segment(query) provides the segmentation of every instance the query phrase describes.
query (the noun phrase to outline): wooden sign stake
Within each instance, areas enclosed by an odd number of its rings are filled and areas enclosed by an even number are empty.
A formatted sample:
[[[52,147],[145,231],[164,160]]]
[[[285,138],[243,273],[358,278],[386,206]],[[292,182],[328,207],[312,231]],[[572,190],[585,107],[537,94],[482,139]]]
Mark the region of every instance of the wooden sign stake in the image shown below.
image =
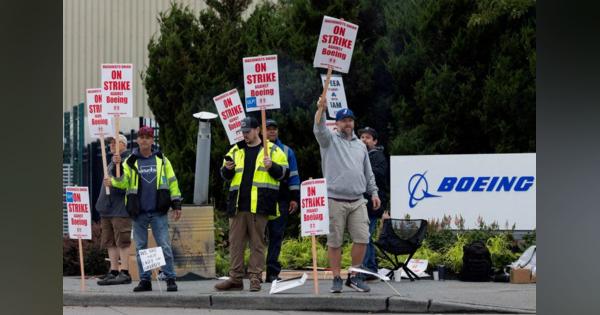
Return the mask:
[[[107,178],[110,176],[108,175],[107,162],[105,148],[104,134],[101,134],[100,139],[101,147],[102,159],[102,163],[104,175],[105,178]],[[110,188],[105,186],[105,190],[107,195],[110,195]],[[119,143],[120,142],[117,142],[117,148]],[[118,141],[118,138],[114,140]]]
[[[85,281],[84,266],[83,251],[82,246],[82,242],[81,238],[78,238],[79,251],[80,269],[81,276],[80,289],[81,291],[85,291]]]
[[[325,82],[322,94],[321,95],[321,102],[325,102],[325,98],[328,90],[332,73],[332,67],[333,66],[329,65]],[[319,106],[317,114],[317,124],[320,123],[321,117],[322,115],[323,107]]]

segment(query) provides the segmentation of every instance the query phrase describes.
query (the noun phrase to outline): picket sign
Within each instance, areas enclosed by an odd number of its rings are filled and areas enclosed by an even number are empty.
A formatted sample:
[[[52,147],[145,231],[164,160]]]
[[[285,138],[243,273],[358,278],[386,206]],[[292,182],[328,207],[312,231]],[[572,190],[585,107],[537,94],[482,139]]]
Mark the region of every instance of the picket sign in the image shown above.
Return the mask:
[[[345,94],[343,81],[341,75],[332,75],[329,83],[330,87],[328,88],[326,96],[327,100],[327,104],[328,114],[329,117],[336,117],[337,112],[345,108],[348,108]],[[321,79],[325,85],[326,76],[321,74]]]
[[[80,270],[81,275],[80,290],[85,292],[85,281],[84,262],[82,244],[82,239],[92,239],[91,230],[91,211],[89,203],[89,192],[87,187],[67,186],[69,187],[65,187],[65,200],[67,207],[67,214],[69,234],[69,239],[78,239],[79,252]]]
[[[133,64],[101,64],[102,100],[102,106],[106,109],[106,114],[114,117],[115,133],[115,139],[118,139],[120,127],[120,117],[133,117]],[[116,176],[120,178],[121,174],[120,164],[116,165]],[[119,155],[119,146],[116,146],[116,154]]]
[[[316,120],[317,124],[320,122],[330,80],[333,69],[340,72],[348,73],[358,30],[358,25],[347,22],[342,19],[338,19],[328,16],[324,16],[313,63],[313,66],[319,68],[327,68],[327,74],[322,94],[319,103]]]
[[[110,117],[106,114],[106,110],[102,104],[102,91],[99,87],[95,89],[86,89],[86,108],[88,116],[88,124],[91,135],[100,138],[102,162],[104,177],[108,177],[108,172],[104,137],[112,128],[112,123]],[[110,195],[110,188],[105,186],[106,195]]]
[[[329,232],[329,221],[327,195],[327,184],[325,178],[313,179],[311,178],[301,183],[301,197],[300,201],[301,213],[301,236],[311,236],[312,247],[313,276],[315,294],[319,294],[318,276],[317,269],[317,258],[316,235],[327,235]]]
[[[221,120],[231,145],[243,140],[243,135],[241,131],[241,122],[246,116],[237,89],[232,89],[213,98],[215,104]]]

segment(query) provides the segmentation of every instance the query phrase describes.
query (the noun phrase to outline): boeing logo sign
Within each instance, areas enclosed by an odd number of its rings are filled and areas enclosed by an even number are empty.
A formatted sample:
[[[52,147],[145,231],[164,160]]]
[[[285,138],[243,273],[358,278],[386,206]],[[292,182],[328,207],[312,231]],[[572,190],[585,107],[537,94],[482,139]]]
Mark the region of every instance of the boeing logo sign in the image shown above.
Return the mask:
[[[435,197],[441,197],[438,195],[433,195],[428,192],[429,188],[427,180],[425,177],[426,172],[422,173],[423,174],[418,173],[411,176],[408,183],[409,203],[409,208],[414,208],[418,202],[426,198]]]
[[[462,177],[444,177],[438,186],[437,192],[474,192],[479,193],[508,191],[521,192],[526,192],[531,188],[535,180],[534,176],[466,176]],[[441,197],[441,195],[435,195],[429,192],[429,186],[425,175],[428,171],[421,173],[417,173],[411,176],[408,182],[409,204],[409,208],[414,208],[418,202],[426,198],[437,197]]]
[[[514,224],[516,229],[530,230],[536,228],[536,153],[505,153],[501,154],[449,154],[391,156],[390,161],[390,216],[396,220],[407,217],[431,220],[449,216],[453,218],[460,217],[464,218],[464,229],[479,229],[478,220],[482,219],[489,224],[495,222],[501,226],[510,226]]]

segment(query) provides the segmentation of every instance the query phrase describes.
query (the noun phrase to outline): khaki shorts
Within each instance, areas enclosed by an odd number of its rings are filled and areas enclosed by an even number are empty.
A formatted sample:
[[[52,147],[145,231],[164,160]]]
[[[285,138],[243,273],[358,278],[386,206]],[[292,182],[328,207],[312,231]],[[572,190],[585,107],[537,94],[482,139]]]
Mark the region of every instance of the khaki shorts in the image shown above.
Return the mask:
[[[365,244],[369,243],[370,236],[369,229],[369,222],[366,205],[366,200],[362,198],[353,202],[349,202],[337,201],[330,198],[328,199],[329,211],[329,233],[327,236],[327,247],[340,248],[343,243],[344,230],[346,227],[352,239],[353,243]]]
[[[101,218],[101,246],[104,248],[114,247],[125,248],[129,247],[131,243],[131,238],[132,222],[130,218],[126,217],[108,217],[104,218]]]

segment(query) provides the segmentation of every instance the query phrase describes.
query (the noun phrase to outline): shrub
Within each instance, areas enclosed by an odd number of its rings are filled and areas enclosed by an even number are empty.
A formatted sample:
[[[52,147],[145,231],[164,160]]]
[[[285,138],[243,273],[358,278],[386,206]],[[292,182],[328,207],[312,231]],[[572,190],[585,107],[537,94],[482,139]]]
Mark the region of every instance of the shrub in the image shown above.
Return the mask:
[[[463,234],[456,234],[456,242],[450,246],[448,250],[442,255],[442,261],[444,265],[455,273],[459,273],[462,267],[463,250],[463,246],[468,243],[468,238]]]
[[[307,237],[300,237],[300,238],[284,240],[282,246],[279,258],[282,268],[289,269],[301,269],[312,266],[312,247],[311,238]],[[323,267],[328,266],[327,248],[318,241],[317,242],[317,263],[319,267]]]
[[[511,251],[511,243],[507,234],[501,233],[491,237],[487,240],[486,245],[490,251],[492,262],[493,267],[497,270],[502,270],[503,267],[509,264],[517,259],[517,255]]]
[[[87,275],[98,275],[106,273],[109,267],[109,262],[105,261],[107,254],[106,250],[101,248],[100,242],[101,238],[101,228],[99,223],[92,223],[91,229],[92,231],[92,240],[82,240],[82,245],[84,256],[84,273]],[[63,237],[63,276],[73,276],[80,275],[79,253],[78,240],[69,239],[68,235]]]

